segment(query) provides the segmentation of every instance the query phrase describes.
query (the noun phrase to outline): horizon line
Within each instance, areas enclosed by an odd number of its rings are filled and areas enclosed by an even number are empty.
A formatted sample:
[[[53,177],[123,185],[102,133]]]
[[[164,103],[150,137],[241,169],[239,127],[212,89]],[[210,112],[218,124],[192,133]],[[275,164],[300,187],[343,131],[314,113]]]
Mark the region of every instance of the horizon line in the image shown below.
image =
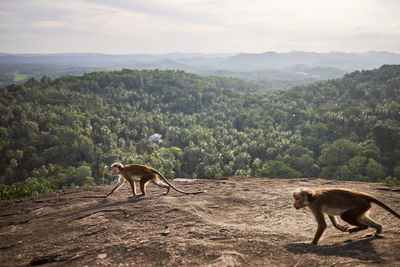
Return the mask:
[[[317,54],[331,54],[335,53],[348,54],[356,54],[379,53],[383,53],[400,54],[400,52],[396,52],[385,50],[370,50],[362,52],[352,52],[344,51],[332,50],[328,52],[320,52],[301,50],[293,50],[285,52],[278,52],[273,50],[269,50],[264,52],[215,52],[211,53],[203,52],[164,52],[156,53],[158,52],[152,53],[148,52],[130,53],[116,53],[94,52],[54,52],[44,53],[46,52],[38,53],[22,53],[4,52],[0,52],[0,55],[107,55],[111,56],[142,55],[172,55],[176,54],[189,55],[238,55],[242,54],[253,55],[258,55],[271,53],[278,54],[304,53]]]

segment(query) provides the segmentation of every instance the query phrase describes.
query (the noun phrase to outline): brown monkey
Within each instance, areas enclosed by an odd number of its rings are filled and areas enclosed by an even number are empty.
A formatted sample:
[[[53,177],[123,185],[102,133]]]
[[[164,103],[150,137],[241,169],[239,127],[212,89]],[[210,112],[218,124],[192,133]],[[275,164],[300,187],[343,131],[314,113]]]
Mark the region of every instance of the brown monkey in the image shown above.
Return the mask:
[[[304,188],[303,188],[293,193],[294,201],[294,207],[297,209],[308,207],[314,215],[317,221],[318,226],[311,244],[317,244],[327,225],[323,214],[326,213],[332,222],[334,227],[342,231],[351,233],[366,229],[369,227],[376,229],[375,233],[371,233],[364,236],[379,235],[382,231],[382,226],[374,221],[368,216],[368,212],[371,207],[371,203],[374,203],[385,209],[400,219],[400,215],[385,204],[369,194],[348,189],[337,188],[327,189],[325,188],[314,191]],[[354,227],[343,226],[338,224],[334,216],[340,216],[342,220],[354,226]]]
[[[167,188],[165,195],[169,193],[170,187],[177,191],[184,194],[197,194],[202,193],[205,191],[190,192],[186,192],[179,189],[172,185],[160,172],[153,168],[144,165],[136,164],[129,164],[125,166],[118,162],[111,165],[111,173],[113,176],[120,175],[118,182],[106,196],[106,198],[122,186],[125,180],[129,182],[131,186],[133,194],[133,197],[137,196],[136,191],[136,186],[134,180],[136,178],[140,179],[139,181],[141,193],[142,197],[146,194],[145,190],[147,183],[151,181],[155,184],[163,188]]]

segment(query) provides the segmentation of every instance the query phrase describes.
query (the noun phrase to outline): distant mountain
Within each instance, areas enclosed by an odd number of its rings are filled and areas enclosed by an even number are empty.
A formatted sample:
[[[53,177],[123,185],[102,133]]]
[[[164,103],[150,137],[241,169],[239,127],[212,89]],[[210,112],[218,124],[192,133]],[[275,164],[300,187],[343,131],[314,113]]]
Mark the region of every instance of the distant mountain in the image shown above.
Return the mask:
[[[322,67],[335,68],[348,71],[377,68],[385,64],[400,64],[400,54],[385,52],[350,53],[335,52],[325,53],[303,52],[295,52],[285,53],[268,52],[260,54],[240,54],[227,58],[220,64],[226,68],[246,71],[253,70],[278,69],[288,67],[295,65],[304,65],[308,67]]]
[[[237,54],[209,54],[187,53],[149,54],[137,54],[113,55],[89,53],[53,54],[0,54],[0,86],[17,81],[15,75],[19,74],[39,79],[45,75],[54,78],[64,75],[79,75],[89,71],[131,69],[165,69],[182,70],[203,75],[235,77],[255,81],[267,86],[272,90],[321,80],[338,78],[349,72],[356,70],[365,70],[377,68],[385,64],[400,64],[400,54],[388,52],[347,53],[339,52],[321,53],[295,51],[287,53],[268,52],[256,54],[243,53]]]
[[[277,69],[285,68],[296,65],[303,65],[309,67],[327,67],[340,69],[348,71],[377,68],[385,64],[400,64],[400,54],[388,52],[347,53],[339,52],[321,53],[292,51],[288,53],[267,52],[258,54],[250,54],[246,53],[234,54],[190,54],[180,53],[158,54],[137,54],[115,55],[82,53],[62,54],[0,54],[0,64],[46,64],[94,67],[134,67],[137,65],[149,66],[155,68],[162,67],[168,61],[167,67],[175,68],[175,65],[186,68],[190,67],[194,69],[232,70],[251,71]]]
[[[212,60],[214,58],[225,58],[231,56],[230,54],[222,55],[217,54],[212,57],[206,54],[186,54],[180,53],[158,54],[135,54],[115,55],[91,53],[52,54],[4,54],[0,54],[0,64],[35,64],[80,66],[90,67],[88,66],[97,67],[110,67],[114,68],[118,67],[131,66],[137,64],[148,64],[156,66],[165,61],[175,61],[178,63],[193,59],[194,65],[196,65],[196,60],[201,59],[207,62]]]

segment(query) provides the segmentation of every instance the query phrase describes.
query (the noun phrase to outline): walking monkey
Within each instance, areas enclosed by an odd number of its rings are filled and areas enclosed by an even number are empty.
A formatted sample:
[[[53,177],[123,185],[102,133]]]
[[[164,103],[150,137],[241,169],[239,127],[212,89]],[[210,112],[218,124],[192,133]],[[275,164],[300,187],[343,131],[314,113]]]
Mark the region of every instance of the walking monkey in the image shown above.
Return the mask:
[[[375,228],[376,232],[365,235],[366,236],[378,236],[382,231],[382,226],[371,219],[368,215],[371,203],[375,203],[395,216],[400,219],[400,214],[395,211],[379,200],[369,194],[348,189],[336,188],[325,188],[314,191],[306,188],[293,192],[294,202],[294,207],[297,209],[308,207],[316,218],[318,226],[311,244],[317,244],[327,225],[324,217],[324,213],[327,213],[334,227],[341,231],[351,233],[366,229],[369,227]],[[342,220],[354,226],[350,228],[346,226],[339,225],[336,220],[335,216],[340,216]]]
[[[171,187],[178,192],[185,194],[197,194],[202,193],[205,191],[189,192],[183,191],[177,188],[170,183],[160,172],[153,168],[144,165],[138,164],[129,164],[124,166],[118,162],[111,165],[111,175],[115,176],[119,175],[119,179],[118,182],[106,196],[107,197],[117,190],[124,184],[124,180],[128,181],[131,186],[133,197],[137,196],[136,191],[136,186],[134,181],[135,177],[139,179],[140,189],[142,193],[141,196],[144,196],[146,193],[145,189],[148,182],[152,181],[151,182],[163,188],[168,188],[164,195],[168,195]]]

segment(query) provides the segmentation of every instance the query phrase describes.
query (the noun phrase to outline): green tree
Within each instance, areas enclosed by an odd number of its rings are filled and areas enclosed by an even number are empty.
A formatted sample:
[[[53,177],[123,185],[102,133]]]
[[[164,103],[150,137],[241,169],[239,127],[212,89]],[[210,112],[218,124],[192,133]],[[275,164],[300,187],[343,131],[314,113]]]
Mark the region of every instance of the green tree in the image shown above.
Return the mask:
[[[261,169],[257,174],[257,176],[261,177],[280,178],[293,178],[300,177],[301,173],[293,169],[289,166],[283,162],[279,161],[269,161],[263,165]]]
[[[372,181],[377,182],[377,181],[385,179],[386,175],[386,171],[382,165],[374,160],[375,159],[370,158],[365,168],[365,171],[366,175],[369,179],[369,181]]]
[[[342,179],[349,180],[355,180],[362,181],[364,180],[366,164],[367,164],[367,158],[363,156],[355,156],[348,161],[348,163],[340,168],[340,176]]]

